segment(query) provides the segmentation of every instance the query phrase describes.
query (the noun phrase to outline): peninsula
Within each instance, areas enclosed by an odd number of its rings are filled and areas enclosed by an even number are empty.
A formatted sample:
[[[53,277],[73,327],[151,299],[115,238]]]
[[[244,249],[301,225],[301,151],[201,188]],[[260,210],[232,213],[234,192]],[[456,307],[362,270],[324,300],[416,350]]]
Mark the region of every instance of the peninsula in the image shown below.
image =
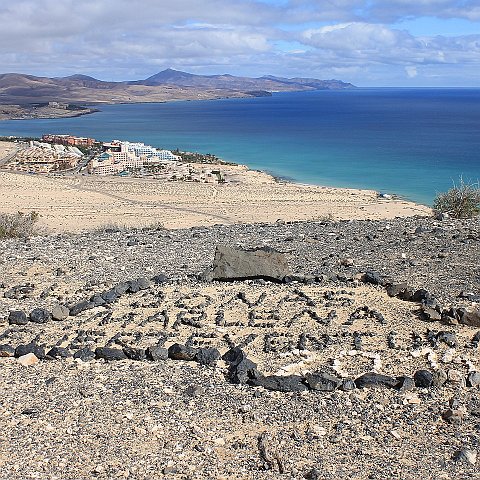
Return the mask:
[[[85,75],[76,75],[52,78],[13,73],[0,74],[0,119],[49,118],[72,116],[93,113],[92,109],[85,106],[105,104],[128,103],[162,102],[180,100],[202,100],[226,98],[244,98],[271,95],[272,92],[282,92],[355,88],[352,84],[336,80],[322,80],[311,78],[290,78],[267,76],[255,78],[226,75],[196,75],[171,69],[168,69],[142,80],[114,82],[104,81]]]

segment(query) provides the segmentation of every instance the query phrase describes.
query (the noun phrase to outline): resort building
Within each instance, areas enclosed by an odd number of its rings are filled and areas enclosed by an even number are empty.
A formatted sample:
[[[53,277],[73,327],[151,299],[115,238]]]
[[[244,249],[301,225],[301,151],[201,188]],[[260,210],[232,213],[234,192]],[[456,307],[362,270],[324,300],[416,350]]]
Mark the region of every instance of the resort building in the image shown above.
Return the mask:
[[[37,173],[44,173],[59,172],[76,168],[83,154],[75,147],[59,145],[54,145],[44,142],[30,141],[28,147],[20,149],[11,160],[4,168],[14,171]]]
[[[125,169],[124,161],[116,160],[113,153],[109,152],[103,152],[101,155],[91,160],[88,165],[88,172],[92,174],[101,175],[113,175],[118,174]]]
[[[96,140],[92,138],[78,137],[70,135],[50,134],[45,134],[41,137],[43,141],[46,142],[68,146],[72,146],[91,147],[96,143]]]
[[[117,174],[124,171],[137,172],[142,170],[146,167],[150,167],[167,163],[177,162],[181,159],[168,150],[160,150],[142,143],[135,143],[117,140],[102,144],[103,153],[90,161],[88,168],[89,173],[100,175],[106,175]]]

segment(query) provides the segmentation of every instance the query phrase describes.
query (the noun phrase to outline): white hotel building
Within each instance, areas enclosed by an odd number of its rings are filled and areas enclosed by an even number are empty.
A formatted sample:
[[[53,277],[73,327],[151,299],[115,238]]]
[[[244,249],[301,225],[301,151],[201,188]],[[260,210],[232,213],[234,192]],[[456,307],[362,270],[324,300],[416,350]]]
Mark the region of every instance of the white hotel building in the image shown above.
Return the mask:
[[[126,171],[139,170],[148,165],[154,165],[164,163],[171,163],[179,161],[180,157],[176,156],[170,150],[159,150],[153,147],[140,143],[123,142],[118,140],[115,140],[110,143],[104,143],[103,148],[104,152],[99,156],[90,161],[88,171],[93,174],[102,175],[114,175]]]

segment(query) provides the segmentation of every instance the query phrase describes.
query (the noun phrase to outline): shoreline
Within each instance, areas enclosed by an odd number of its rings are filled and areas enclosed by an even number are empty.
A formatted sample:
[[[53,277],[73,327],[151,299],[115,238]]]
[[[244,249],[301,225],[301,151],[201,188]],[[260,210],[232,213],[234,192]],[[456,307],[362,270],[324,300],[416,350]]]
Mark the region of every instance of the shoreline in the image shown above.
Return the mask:
[[[251,95],[246,92],[236,92],[235,94],[223,96],[213,96],[210,98],[174,98],[166,100],[138,101],[116,101],[80,102],[76,105],[90,111],[81,112],[71,115],[62,115],[59,111],[57,115],[53,114],[49,116],[36,116],[32,115],[28,117],[19,117],[9,116],[3,117],[0,113],[0,121],[19,120],[52,119],[73,118],[85,115],[97,113],[101,111],[98,107],[105,105],[126,105],[149,104],[161,104],[179,102],[206,101],[262,98],[280,93],[291,93],[297,91],[290,91],[286,92],[271,92],[271,95]],[[3,107],[16,107],[21,109],[32,108],[32,104],[0,104],[0,109]],[[310,90],[298,90],[298,92],[308,91]]]
[[[269,173],[251,170],[245,165],[220,165],[205,164],[207,168],[219,168],[228,180],[226,184],[158,180],[151,178],[124,178],[112,176],[47,176],[23,174],[0,170],[0,190],[4,193],[0,213],[28,212],[34,210],[40,214],[42,226],[55,233],[68,232],[76,233],[110,226],[143,228],[159,224],[169,229],[209,226],[220,223],[225,225],[300,221],[390,219],[397,217],[431,216],[431,208],[400,199],[379,199],[376,191],[364,189],[335,188],[276,181]]]
[[[38,116],[31,114],[27,117],[23,116],[14,116],[0,113],[0,122],[5,121],[13,121],[49,119],[56,120],[54,119],[75,118],[82,116],[97,113],[101,110],[98,109],[89,107],[90,106],[80,105],[85,108],[78,110],[62,110],[73,113],[64,115],[60,112],[54,112],[50,113],[46,112]],[[23,108],[32,108],[28,106],[18,105],[8,104],[10,105],[0,105],[0,111],[2,107],[18,107],[22,111]]]

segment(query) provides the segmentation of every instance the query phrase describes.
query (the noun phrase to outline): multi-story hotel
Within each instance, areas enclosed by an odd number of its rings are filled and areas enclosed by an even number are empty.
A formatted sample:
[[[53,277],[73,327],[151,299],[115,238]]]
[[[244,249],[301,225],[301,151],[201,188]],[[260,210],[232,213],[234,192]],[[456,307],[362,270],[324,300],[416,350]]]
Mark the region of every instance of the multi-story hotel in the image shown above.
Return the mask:
[[[135,171],[143,169],[146,166],[152,166],[164,163],[173,163],[181,159],[168,150],[160,150],[142,143],[135,143],[113,140],[112,142],[103,144],[103,153],[90,161],[88,168],[89,173],[100,175],[108,175],[117,174],[123,171]]]
[[[92,147],[96,142],[96,140],[92,138],[78,137],[70,135],[50,134],[44,134],[41,139],[45,142],[70,146]]]

